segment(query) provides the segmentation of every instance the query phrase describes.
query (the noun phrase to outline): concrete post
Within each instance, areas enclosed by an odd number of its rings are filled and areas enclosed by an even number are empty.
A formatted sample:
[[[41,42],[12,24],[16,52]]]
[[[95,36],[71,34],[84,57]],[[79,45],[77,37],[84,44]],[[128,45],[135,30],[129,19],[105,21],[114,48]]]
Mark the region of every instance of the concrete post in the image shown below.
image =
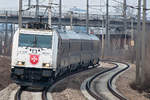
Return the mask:
[[[71,10],[70,15],[70,28],[72,31],[73,27],[73,12]]]
[[[22,0],[19,0],[19,21],[18,19],[19,23],[18,21],[19,25],[19,28],[22,28]]]
[[[126,13],[127,7],[126,0],[124,0],[123,7],[123,11],[124,23],[124,36],[125,34],[124,46],[125,50],[126,48],[127,42],[126,44],[127,40],[127,36],[126,38],[127,32],[127,23],[126,19],[127,21],[126,17]]]
[[[104,36],[104,23],[105,25],[104,20],[105,19],[103,15],[102,24],[102,30],[103,28],[102,33],[102,46],[101,57],[103,60],[104,56],[104,43],[105,45]]]
[[[145,65],[145,43],[146,39],[145,41],[146,27],[146,2],[147,4],[146,0],[143,0],[143,20],[142,33],[142,61],[141,68],[140,72],[141,70],[140,74],[141,72],[140,76],[141,80],[140,78],[141,82],[140,81],[141,86],[144,86],[144,82],[147,82],[145,81],[144,68],[143,68]]]
[[[89,0],[87,0],[87,9],[86,22],[86,26],[87,34],[89,34]]]
[[[105,42],[105,47],[106,49],[104,50],[107,50],[107,54],[109,54],[109,49],[110,45],[109,41],[110,43],[109,32],[109,0],[107,0],[106,3],[106,26],[105,24],[106,29]]]
[[[39,12],[39,0],[36,0],[36,6],[35,17],[38,22]]]
[[[4,52],[6,56],[8,52],[8,12],[6,10],[6,17],[5,30],[5,34],[4,47]]]
[[[51,13],[52,15],[51,10],[51,6],[52,0],[49,0],[48,6],[49,4],[48,13],[48,20],[49,28],[53,27],[51,25],[51,15],[52,17]]]
[[[62,16],[62,0],[59,0],[59,27],[61,30],[62,22],[61,23]]]
[[[141,55],[141,51],[140,53],[141,49],[141,45],[140,47],[141,41],[140,42],[141,32],[141,0],[138,0],[138,23],[137,28],[136,41],[136,83],[139,84],[140,84],[140,80],[141,80],[139,75],[140,73],[139,74],[141,67],[140,69],[141,65],[140,67],[141,63],[140,65],[141,61],[140,57]]]

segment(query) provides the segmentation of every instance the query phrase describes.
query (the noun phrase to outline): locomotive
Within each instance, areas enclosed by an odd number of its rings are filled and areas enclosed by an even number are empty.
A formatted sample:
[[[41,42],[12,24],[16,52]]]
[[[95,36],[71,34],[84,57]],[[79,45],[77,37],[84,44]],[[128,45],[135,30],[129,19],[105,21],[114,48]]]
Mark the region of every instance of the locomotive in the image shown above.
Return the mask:
[[[76,70],[77,69],[86,67],[90,65],[93,65],[98,63],[100,59],[100,42],[99,38],[94,35],[90,34],[82,33],[77,33],[73,31],[69,30],[55,29],[47,29],[49,30],[43,29],[37,29],[21,28],[16,31],[13,38],[11,65],[11,79],[16,83],[20,85],[25,86],[48,85],[50,81],[55,79],[55,78],[60,76],[65,73]]]

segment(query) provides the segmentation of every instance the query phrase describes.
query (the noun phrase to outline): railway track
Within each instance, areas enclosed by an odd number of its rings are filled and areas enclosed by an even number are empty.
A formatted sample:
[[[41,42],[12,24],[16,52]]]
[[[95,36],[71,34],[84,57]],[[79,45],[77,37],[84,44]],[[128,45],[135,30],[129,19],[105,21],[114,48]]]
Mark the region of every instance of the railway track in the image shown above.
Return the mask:
[[[94,79],[99,76],[105,73],[113,70],[119,67],[116,63],[113,62],[115,61],[111,62],[109,60],[110,64],[114,64],[115,65],[114,67],[107,70],[105,70],[93,76],[86,84],[86,88],[89,94],[95,98],[97,100],[103,100],[103,98],[101,96],[97,95],[91,91],[91,84]],[[121,70],[116,73],[108,80],[107,84],[108,88],[112,93],[114,95],[120,99],[121,100],[128,100],[122,96],[115,91],[112,86],[112,82],[115,77],[122,72],[129,68],[129,65],[127,64],[126,63],[127,67]],[[68,74],[64,75],[62,77],[58,78],[48,87],[43,89],[41,93],[41,100],[48,100],[47,95],[47,93],[51,85],[53,85],[59,81],[67,77],[68,75]],[[25,87],[20,87],[20,90],[19,88],[15,96],[15,100],[21,100],[21,96],[22,92],[25,90]],[[79,72],[91,69],[93,68],[89,68],[87,69],[80,69],[80,70],[69,73],[69,75],[69,76],[75,74],[77,74]],[[108,60],[103,61],[105,62]]]
[[[124,71],[128,69],[129,68],[129,64],[125,63],[122,64],[126,64],[124,65],[128,66],[114,74],[108,81],[107,84],[108,89],[110,90],[112,94],[119,98],[121,100],[127,100],[125,97],[119,94],[113,89],[112,84],[113,79],[119,74]],[[121,63],[122,63],[122,62],[121,61]]]
[[[73,75],[83,71],[89,70],[97,67],[98,65],[99,64],[95,65],[94,66],[82,69],[79,69],[70,73],[65,74],[58,78],[55,79],[57,80],[52,81],[52,83],[47,87],[42,90],[41,95],[41,100],[48,100],[47,95],[47,93],[50,87],[61,80],[71,75]],[[15,95],[15,96],[14,100],[21,100],[21,95],[23,92],[24,90],[25,92],[27,87],[20,87],[17,91]],[[33,92],[34,92],[34,91],[33,90]]]
[[[15,96],[14,100],[21,100],[21,95],[23,91],[25,88],[26,87],[20,87],[17,91],[15,95]]]
[[[85,87],[88,93],[97,100],[103,100],[105,99],[101,96],[97,94],[91,90],[91,84],[93,81],[95,79],[101,75],[103,74],[111,71],[118,68],[120,66],[116,63],[121,63],[126,65],[128,67],[126,67],[114,74],[113,75],[107,82],[107,87],[111,93],[115,96],[120,100],[128,100],[126,98],[119,93],[114,89],[113,90],[112,83],[112,82],[117,75],[126,70],[129,68],[129,65],[125,63],[120,62],[114,63],[117,61],[112,61],[112,64],[116,65],[112,68],[99,73],[91,77],[86,83],[86,87]]]

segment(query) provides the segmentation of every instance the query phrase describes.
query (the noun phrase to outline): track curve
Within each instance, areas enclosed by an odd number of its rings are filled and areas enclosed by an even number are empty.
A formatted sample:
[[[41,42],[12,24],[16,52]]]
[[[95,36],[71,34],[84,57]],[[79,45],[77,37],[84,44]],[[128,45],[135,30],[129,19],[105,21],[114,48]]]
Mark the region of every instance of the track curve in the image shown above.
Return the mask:
[[[97,75],[92,76],[90,80],[87,81],[86,85],[86,89],[89,94],[97,100],[103,100],[104,98],[94,93],[91,89],[91,84],[94,79],[101,75],[105,73],[113,70],[119,67],[120,66],[116,63],[126,64],[124,65],[128,66],[114,74],[113,75],[107,82],[107,87],[111,93],[119,99],[122,100],[128,100],[123,96],[121,95],[113,89],[112,84],[113,79],[119,74],[124,71],[128,69],[129,67],[130,66],[126,63],[116,61],[109,60],[102,60],[105,61],[109,61],[110,62],[111,61],[111,64],[114,64],[116,66],[114,67],[109,69],[102,72],[95,74]]]
[[[113,79],[119,74],[128,69],[129,68],[129,64],[121,62],[118,63],[126,64],[124,65],[128,66],[114,74],[108,81],[107,84],[108,88],[111,92],[111,93],[117,97],[121,100],[127,100],[125,97],[119,94],[113,89],[112,84]]]
[[[48,100],[47,96],[47,92],[49,88],[50,87],[48,87],[44,89],[42,93],[42,100]]]
[[[23,90],[26,88],[21,86],[17,91],[15,96],[14,100],[21,100],[21,95],[23,91]]]

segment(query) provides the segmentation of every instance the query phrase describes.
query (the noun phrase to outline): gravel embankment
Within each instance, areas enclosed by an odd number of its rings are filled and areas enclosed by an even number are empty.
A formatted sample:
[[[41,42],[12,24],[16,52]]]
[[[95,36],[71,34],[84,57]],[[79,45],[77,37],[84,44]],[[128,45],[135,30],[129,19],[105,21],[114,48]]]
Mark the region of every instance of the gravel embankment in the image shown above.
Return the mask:
[[[8,87],[0,91],[0,100],[14,100],[14,95],[12,98],[11,96],[12,90],[13,92],[16,88],[17,89],[18,86],[15,84],[9,84],[11,85],[7,86]]]
[[[5,88],[11,83],[10,74],[10,68],[11,70],[10,63],[10,58],[2,56],[0,56],[0,79],[1,77],[0,82],[0,90],[4,89]]]
[[[121,93],[129,100],[150,100],[150,94],[143,91],[144,92],[139,92],[135,90],[134,91],[131,87],[131,83],[132,85],[135,80],[136,74],[136,69],[135,65],[132,64],[130,69],[120,76],[119,77],[117,80],[116,84],[117,86],[117,88],[120,92]]]

